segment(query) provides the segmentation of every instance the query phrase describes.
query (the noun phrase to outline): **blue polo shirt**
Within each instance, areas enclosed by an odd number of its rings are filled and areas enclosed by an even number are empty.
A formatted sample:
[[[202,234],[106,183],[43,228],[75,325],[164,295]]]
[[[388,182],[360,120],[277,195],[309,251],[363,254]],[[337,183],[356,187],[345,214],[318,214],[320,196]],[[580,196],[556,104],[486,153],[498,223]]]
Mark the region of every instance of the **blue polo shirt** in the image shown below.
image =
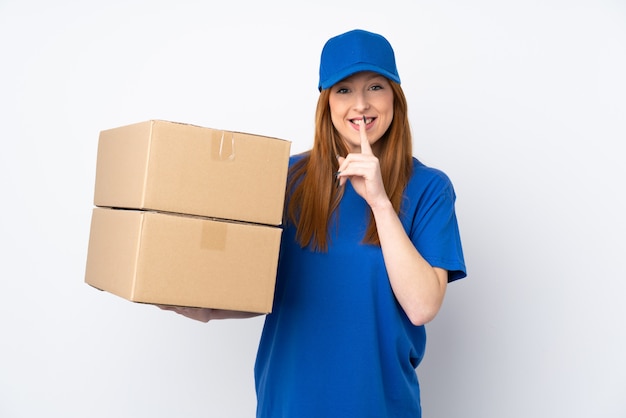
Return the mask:
[[[266,318],[255,364],[255,375],[258,404],[257,418],[312,418],[421,417],[419,384],[415,371],[424,354],[426,338],[424,326],[413,326],[395,298],[390,285],[380,246],[362,243],[368,220],[369,207],[347,181],[345,192],[330,229],[330,244],[327,252],[317,252],[298,246],[295,227],[288,223],[284,226],[273,310]],[[406,190],[400,218],[408,235],[422,256],[432,265],[449,270],[449,282],[465,277],[465,266],[454,207],[455,194],[449,178],[440,171],[426,166],[414,159],[412,176]]]

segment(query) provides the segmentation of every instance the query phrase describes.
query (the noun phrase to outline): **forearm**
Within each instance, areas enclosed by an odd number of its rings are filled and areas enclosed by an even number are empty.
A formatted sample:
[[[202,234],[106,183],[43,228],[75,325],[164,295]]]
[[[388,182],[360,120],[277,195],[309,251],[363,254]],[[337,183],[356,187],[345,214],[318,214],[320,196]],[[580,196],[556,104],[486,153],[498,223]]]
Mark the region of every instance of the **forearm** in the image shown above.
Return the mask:
[[[212,309],[211,319],[215,320],[216,319],[243,319],[255,317],[262,314],[250,312],[237,311],[216,309]]]
[[[422,325],[432,320],[438,312],[442,304],[447,284],[447,272],[442,269],[432,267],[421,255],[410,240],[390,202],[385,202],[380,205],[372,207],[383,255],[391,286],[396,298],[413,324]]]
[[[262,315],[258,313],[247,312],[228,310],[205,308],[184,307],[167,305],[157,305],[160,309],[173,311],[188,318],[203,322],[207,322],[211,320],[226,319],[244,319]]]

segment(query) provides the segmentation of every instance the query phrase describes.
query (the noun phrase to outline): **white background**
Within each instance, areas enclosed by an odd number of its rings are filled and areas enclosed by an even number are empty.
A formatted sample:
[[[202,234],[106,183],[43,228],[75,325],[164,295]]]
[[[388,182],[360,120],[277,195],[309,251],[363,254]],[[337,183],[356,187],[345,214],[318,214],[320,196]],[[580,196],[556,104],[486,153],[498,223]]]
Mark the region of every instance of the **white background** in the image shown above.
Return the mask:
[[[623,147],[626,134],[626,6],[622,0],[432,1],[317,1],[309,3],[260,1],[44,1],[0,0],[0,214],[0,417],[252,417],[255,407],[252,367],[263,318],[203,324],[97,291],[83,283],[94,183],[98,131],[153,118],[291,139],[294,154],[311,146],[319,54],[326,38],[356,27],[383,33],[393,44],[408,101],[417,157],[449,174],[456,186],[458,211],[469,277],[451,285],[441,314],[428,326],[429,342],[426,358],[419,368],[425,418],[626,417],[626,272],[626,209]]]

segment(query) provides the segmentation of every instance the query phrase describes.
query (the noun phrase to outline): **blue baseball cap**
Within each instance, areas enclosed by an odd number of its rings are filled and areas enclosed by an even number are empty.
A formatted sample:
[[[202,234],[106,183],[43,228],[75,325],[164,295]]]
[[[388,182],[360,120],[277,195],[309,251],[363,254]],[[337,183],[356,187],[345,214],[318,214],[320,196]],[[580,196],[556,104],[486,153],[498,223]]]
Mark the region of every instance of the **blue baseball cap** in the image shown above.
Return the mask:
[[[319,73],[320,75],[318,90],[322,90],[328,88],[349,76],[362,71],[372,71],[382,75],[395,82],[400,84],[400,78],[396,67],[394,51],[390,43],[381,35],[363,30],[357,29],[336,36],[328,40],[322,49]]]

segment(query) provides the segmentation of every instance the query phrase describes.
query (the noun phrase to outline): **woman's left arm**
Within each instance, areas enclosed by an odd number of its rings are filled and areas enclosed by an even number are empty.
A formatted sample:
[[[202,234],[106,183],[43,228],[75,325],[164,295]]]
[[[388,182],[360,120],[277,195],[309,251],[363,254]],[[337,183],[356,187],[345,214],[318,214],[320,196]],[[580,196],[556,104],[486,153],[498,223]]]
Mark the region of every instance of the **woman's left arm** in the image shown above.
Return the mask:
[[[384,189],[378,158],[374,155],[366,134],[364,124],[360,127],[361,145],[361,153],[349,155],[345,158],[339,157],[339,181],[341,186],[349,179],[357,192],[367,201],[373,213],[385,263],[392,289],[396,298],[412,323],[416,325],[422,325],[432,320],[438,312],[443,302],[448,280],[448,270],[431,266],[417,250],[408,236]]]
[[[407,235],[390,201],[386,204],[382,203],[372,207],[383,255],[391,286],[395,296],[413,325],[422,325],[434,319],[443,302],[448,280],[448,270],[432,266],[423,258]]]

